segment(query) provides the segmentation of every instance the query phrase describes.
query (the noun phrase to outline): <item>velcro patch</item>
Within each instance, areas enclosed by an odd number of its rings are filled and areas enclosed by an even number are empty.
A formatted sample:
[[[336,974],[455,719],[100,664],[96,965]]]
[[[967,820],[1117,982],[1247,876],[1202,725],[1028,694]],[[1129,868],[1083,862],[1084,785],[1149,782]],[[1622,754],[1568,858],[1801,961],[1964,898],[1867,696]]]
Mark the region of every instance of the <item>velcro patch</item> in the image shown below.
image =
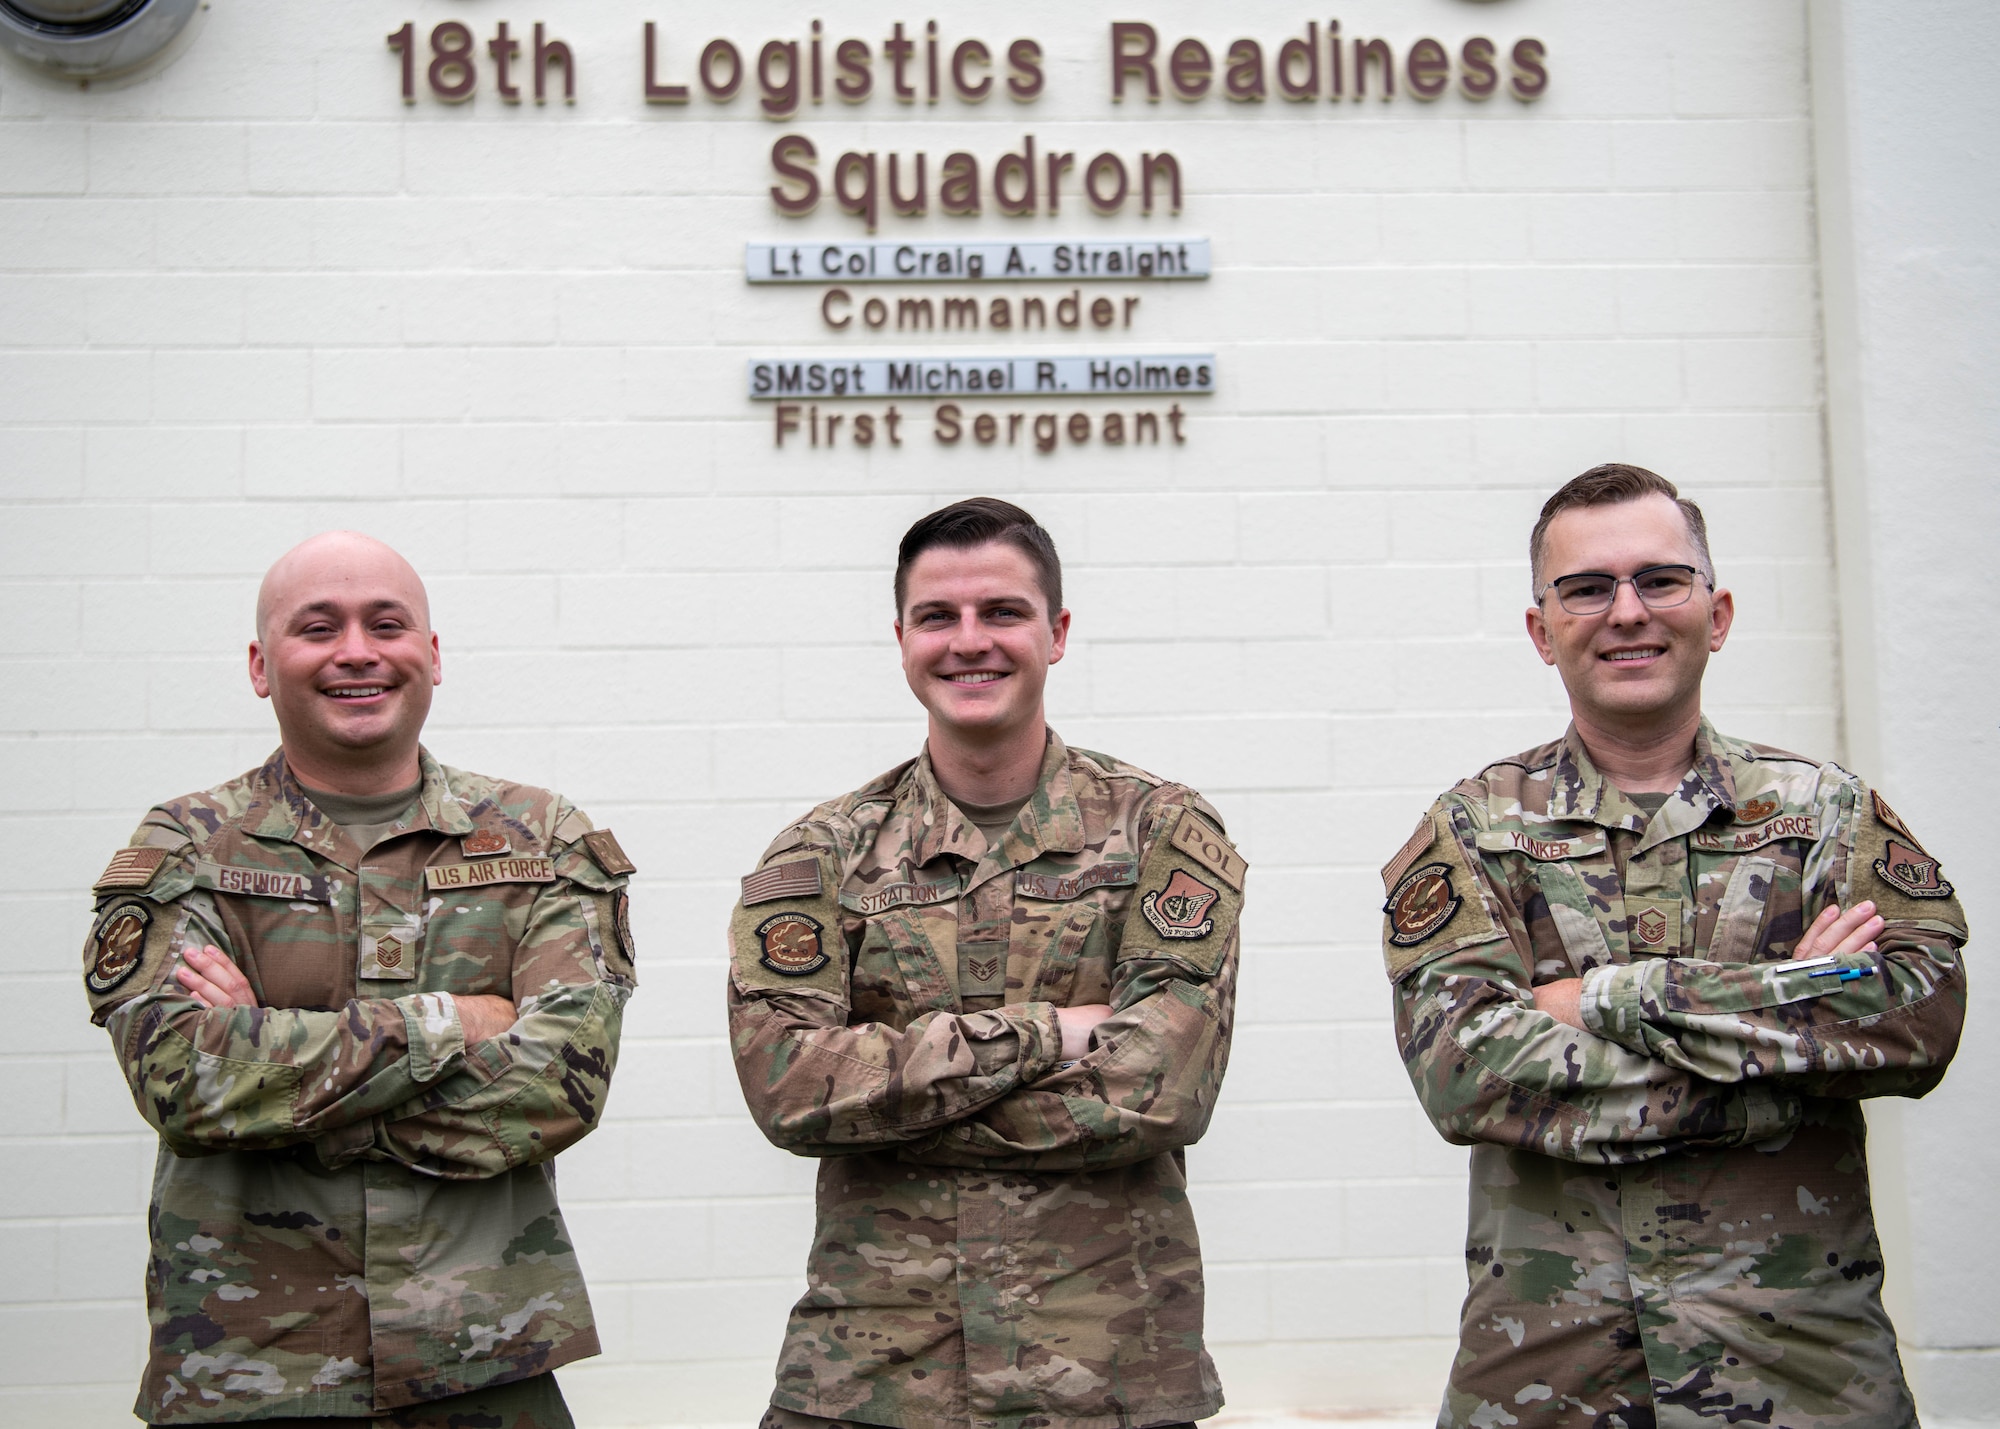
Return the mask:
[[[1816,841],[1821,834],[1821,821],[1816,814],[1792,814],[1769,818],[1757,826],[1731,831],[1698,830],[1690,836],[1690,846],[1708,852],[1744,853],[1780,840],[1793,839]]]
[[[92,888],[98,892],[117,889],[142,889],[149,885],[168,855],[167,850],[157,847],[127,847],[116,852]]]
[[[1415,831],[1381,871],[1385,894],[1391,891],[1420,856],[1426,852],[1436,840],[1436,827],[1428,811],[1420,821]]]
[[[1022,896],[1047,901],[1065,901],[1074,899],[1093,888],[1104,886],[1128,886],[1137,882],[1138,870],[1135,860],[1103,861],[1074,874],[1062,875],[1039,874],[1021,870],[1015,874],[1015,891]]]
[[[1481,831],[1476,838],[1476,845],[1483,850],[1520,853],[1534,860],[1544,862],[1567,861],[1603,853],[1608,845],[1602,830],[1576,838],[1562,839],[1542,839],[1517,829]]]
[[[1136,881],[1141,893],[1136,911],[1141,915],[1126,920],[1118,955],[1121,961],[1137,956],[1168,957],[1210,978],[1218,974],[1231,947],[1244,899],[1238,885],[1223,877],[1215,862],[1231,868],[1239,884],[1248,867],[1225,842],[1221,846],[1236,858],[1233,863],[1208,846],[1221,840],[1192,809],[1182,808],[1176,813],[1177,825],[1152,844]],[[1195,835],[1183,834],[1183,827],[1194,824]]]
[[[636,866],[625,853],[610,829],[599,829],[586,834],[580,839],[603,871],[615,877],[631,875],[636,872]]]
[[[1877,791],[1871,790],[1870,794],[1873,812],[1877,821],[1901,837],[1911,846],[1921,849],[1921,843],[1901,818]]]
[[[1178,821],[1171,837],[1172,844],[1206,867],[1230,887],[1241,893],[1248,864],[1228,841],[1192,812],[1185,812]]]
[[[432,890],[470,887],[509,882],[545,883],[557,880],[553,860],[546,856],[500,857],[471,862],[432,866],[425,869],[426,885]]]
[[[787,977],[808,976],[824,967],[829,960],[823,944],[824,924],[809,915],[794,911],[784,911],[770,916],[756,927],[755,932],[759,940],[762,965]]]
[[[1384,964],[1390,980],[1397,983],[1414,969],[1459,949],[1507,936],[1495,921],[1467,846],[1474,840],[1467,815],[1449,798],[1433,806],[1430,816],[1438,835],[1426,848],[1423,862],[1408,868],[1395,883],[1384,906]]]
[[[496,830],[481,830],[460,839],[461,852],[467,859],[503,855],[512,852],[512,845],[506,835]]]
[[[819,861],[815,857],[766,867],[741,879],[742,906],[747,907],[788,898],[816,898],[823,890]]]

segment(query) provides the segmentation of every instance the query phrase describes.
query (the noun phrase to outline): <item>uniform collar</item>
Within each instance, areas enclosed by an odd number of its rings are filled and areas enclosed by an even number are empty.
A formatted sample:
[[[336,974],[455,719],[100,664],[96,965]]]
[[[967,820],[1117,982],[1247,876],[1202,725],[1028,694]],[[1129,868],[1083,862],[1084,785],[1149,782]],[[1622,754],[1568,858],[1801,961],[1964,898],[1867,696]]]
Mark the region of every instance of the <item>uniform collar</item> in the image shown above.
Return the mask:
[[[953,854],[981,865],[980,876],[1025,865],[1047,852],[1078,853],[1085,848],[1085,832],[1065,743],[1050,729],[1036,787],[997,850],[981,851],[982,838],[939,786],[927,748],[911,768],[899,797],[915,828],[911,856],[914,865],[921,866],[944,854]]]
[[[353,871],[359,858],[343,831],[309,799],[286,760],[281,745],[257,772],[250,816],[244,830],[255,837],[296,843]],[[419,756],[422,779],[412,829],[430,828],[457,837],[472,832],[475,825],[450,785],[444,767],[420,745]]]
[[[1561,741],[1552,773],[1549,818],[1575,820],[1642,833],[1639,851],[1702,828],[1719,810],[1732,813],[1735,806],[1735,772],[1724,744],[1705,716],[1697,729],[1693,762],[1677,789],[1670,794],[1656,815],[1650,816],[1603,775],[1590,758],[1572,722]]]

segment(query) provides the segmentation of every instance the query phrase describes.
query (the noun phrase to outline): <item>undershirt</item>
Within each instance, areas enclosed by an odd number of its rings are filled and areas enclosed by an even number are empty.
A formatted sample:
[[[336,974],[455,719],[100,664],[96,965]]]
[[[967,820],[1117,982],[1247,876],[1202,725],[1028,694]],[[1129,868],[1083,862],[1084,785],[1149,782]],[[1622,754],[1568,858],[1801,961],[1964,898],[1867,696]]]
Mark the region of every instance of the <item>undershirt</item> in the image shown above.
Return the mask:
[[[409,811],[422,787],[420,780],[406,788],[376,795],[350,796],[300,786],[312,803],[331,820],[342,828],[365,855]]]
[[[1656,814],[1666,801],[1675,791],[1636,793],[1625,792],[1625,797],[1640,807],[1649,818]]]
[[[1030,795],[1019,799],[992,805],[980,805],[955,800],[954,804],[983,834],[989,849],[996,849]]]

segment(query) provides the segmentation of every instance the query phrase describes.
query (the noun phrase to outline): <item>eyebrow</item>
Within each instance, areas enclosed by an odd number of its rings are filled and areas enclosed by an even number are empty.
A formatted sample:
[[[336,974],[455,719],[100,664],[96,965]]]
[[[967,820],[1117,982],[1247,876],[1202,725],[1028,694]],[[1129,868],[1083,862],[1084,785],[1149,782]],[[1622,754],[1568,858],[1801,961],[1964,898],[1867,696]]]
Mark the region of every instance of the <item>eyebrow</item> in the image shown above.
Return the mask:
[[[288,620],[294,623],[308,616],[319,614],[334,616],[342,615],[342,607],[336,602],[329,600],[318,600],[306,604],[294,610]],[[386,612],[402,615],[414,621],[414,610],[405,602],[393,599],[380,599],[367,604],[362,610],[365,615],[378,615]]]
[[[1034,603],[1032,598],[1024,594],[1004,594],[985,598],[975,604],[982,608],[1005,604],[1026,607],[1032,610]],[[934,599],[911,603],[910,614],[914,616],[936,610],[950,611],[958,608],[959,603],[940,599]]]

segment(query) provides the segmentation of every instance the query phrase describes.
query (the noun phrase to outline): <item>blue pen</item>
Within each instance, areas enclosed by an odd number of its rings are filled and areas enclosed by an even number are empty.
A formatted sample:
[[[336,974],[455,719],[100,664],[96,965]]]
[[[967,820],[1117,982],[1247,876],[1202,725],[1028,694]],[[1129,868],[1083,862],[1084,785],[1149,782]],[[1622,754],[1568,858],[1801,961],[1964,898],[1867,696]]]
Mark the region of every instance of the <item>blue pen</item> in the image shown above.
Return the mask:
[[[1808,977],[1815,978],[1830,976],[1836,977],[1842,982],[1855,980],[1864,976],[1867,970],[1860,968],[1826,968],[1810,972]]]

